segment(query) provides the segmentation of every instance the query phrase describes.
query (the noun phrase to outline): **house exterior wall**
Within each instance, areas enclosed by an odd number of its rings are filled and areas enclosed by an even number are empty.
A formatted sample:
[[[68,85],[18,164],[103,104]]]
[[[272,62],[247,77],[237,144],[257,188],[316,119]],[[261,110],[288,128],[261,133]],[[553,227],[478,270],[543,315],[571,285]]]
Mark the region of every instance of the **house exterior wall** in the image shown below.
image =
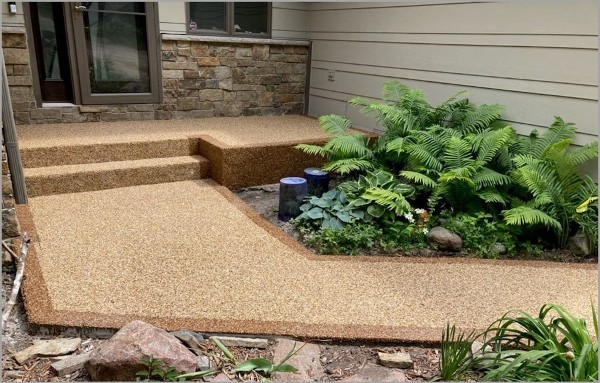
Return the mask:
[[[225,116],[299,114],[303,112],[309,42],[305,41],[290,41],[283,33],[274,33],[279,39],[220,38],[186,35],[185,30],[185,3],[158,3],[161,32],[160,49],[162,92],[161,103],[143,104],[48,106],[37,105],[35,101],[29,51],[33,47],[25,32],[22,4],[18,3],[20,14],[11,16],[12,26],[3,25],[3,46],[15,119],[16,124],[165,119]],[[280,11],[275,6],[273,20],[297,11],[290,6]],[[304,17],[306,12],[298,11]]]
[[[24,15],[23,10],[23,4],[19,2],[16,3],[17,7],[17,13],[13,14],[8,12],[8,5],[4,2],[2,2],[2,26],[7,27],[24,27],[25,23]]]
[[[432,104],[437,104],[459,91],[466,90],[474,103],[498,103],[506,106],[504,117],[518,132],[527,133],[534,129],[543,132],[556,114],[578,126],[577,144],[585,144],[597,139],[598,117],[598,3],[593,1],[566,2],[460,3],[419,2],[375,3],[311,3],[309,7],[309,39],[313,41],[309,114],[316,116],[331,113],[346,115],[357,125],[375,129],[374,121],[363,117],[358,110],[347,105],[345,101],[355,96],[379,98],[384,81],[396,79],[409,86],[423,89]],[[335,81],[328,81],[329,70],[335,70]]]

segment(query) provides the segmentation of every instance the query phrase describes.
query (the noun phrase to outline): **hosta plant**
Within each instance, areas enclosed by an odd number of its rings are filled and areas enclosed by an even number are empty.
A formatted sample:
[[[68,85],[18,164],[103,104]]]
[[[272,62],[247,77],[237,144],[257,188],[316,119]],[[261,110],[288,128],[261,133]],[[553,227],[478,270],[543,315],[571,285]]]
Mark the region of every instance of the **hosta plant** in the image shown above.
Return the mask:
[[[347,224],[355,220],[364,218],[364,212],[359,208],[353,208],[349,206],[349,202],[345,193],[341,191],[333,189],[325,193],[320,197],[316,196],[311,196],[306,199],[304,204],[300,206],[301,214],[292,221],[297,225],[307,225],[315,229],[322,228],[341,229]]]
[[[590,199],[599,195],[596,183],[579,169],[579,165],[598,157],[598,143],[596,142],[574,149],[570,148],[576,130],[574,124],[565,123],[563,119],[556,117],[554,122],[543,136],[533,134],[520,140],[520,153],[512,159],[517,169],[512,172],[513,180],[526,191],[525,201],[516,201],[513,207],[503,212],[506,223],[523,226],[544,225],[555,233],[557,246],[564,247],[573,231],[579,228],[590,238],[598,238],[597,224],[590,224],[590,215],[597,220],[597,209],[592,208],[577,212],[577,208]]]

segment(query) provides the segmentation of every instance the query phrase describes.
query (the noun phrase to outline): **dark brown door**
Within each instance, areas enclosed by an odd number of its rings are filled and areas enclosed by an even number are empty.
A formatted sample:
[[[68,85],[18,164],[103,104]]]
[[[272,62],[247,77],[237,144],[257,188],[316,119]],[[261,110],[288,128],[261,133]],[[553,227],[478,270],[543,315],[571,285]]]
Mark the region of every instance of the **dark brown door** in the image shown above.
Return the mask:
[[[42,96],[42,101],[49,102],[73,102],[73,95],[66,34],[63,4],[56,2],[31,2],[30,7],[34,41],[40,85]]]

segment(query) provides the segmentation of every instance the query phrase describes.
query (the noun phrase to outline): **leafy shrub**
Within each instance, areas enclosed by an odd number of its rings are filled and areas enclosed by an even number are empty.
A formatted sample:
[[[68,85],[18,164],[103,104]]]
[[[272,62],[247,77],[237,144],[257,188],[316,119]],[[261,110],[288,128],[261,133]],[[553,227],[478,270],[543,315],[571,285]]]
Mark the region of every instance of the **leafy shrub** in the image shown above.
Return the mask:
[[[400,172],[403,177],[422,186],[431,192],[428,207],[432,210],[441,203],[441,207],[458,211],[483,211],[489,204],[495,203],[504,205],[508,202],[505,196],[512,179],[506,174],[511,170],[510,158],[507,154],[509,146],[516,141],[516,132],[509,126],[494,130],[488,128],[465,135],[460,131],[449,128],[435,126],[423,131],[414,133],[402,149],[409,154],[408,168]]]
[[[492,215],[488,213],[480,212],[473,214],[462,214],[452,215],[448,211],[441,215],[447,217],[443,225],[447,229],[461,236],[464,248],[469,250],[480,256],[488,258],[495,258],[498,254],[493,253],[492,246],[494,243],[498,242],[504,245],[508,253],[514,251],[517,246],[516,233],[507,225],[498,220]]]
[[[336,230],[332,228],[324,228],[318,231],[307,233],[304,237],[305,243],[313,247],[321,254],[334,254],[332,255],[342,254],[355,255],[362,251],[373,248],[383,235],[382,230],[372,225],[361,223],[356,224],[349,224],[340,229]]]
[[[511,316],[509,312],[491,325],[484,333],[485,340],[484,347],[490,346],[493,352],[484,354],[476,359],[486,373],[482,380],[489,381],[598,381],[598,323],[596,311],[592,306],[595,335],[590,334],[585,319],[576,318],[559,305],[547,304],[541,307],[537,318],[519,310],[518,316]]]
[[[498,118],[504,108],[498,105],[483,105],[478,108],[463,97],[464,92],[458,93],[436,107],[430,106],[422,90],[410,88],[396,81],[385,82],[383,89],[383,101],[366,99],[358,97],[349,101],[350,105],[359,106],[364,114],[375,118],[384,132],[374,141],[364,135],[350,130],[352,124],[347,118],[337,115],[324,115],[319,120],[324,131],[333,137],[324,146],[304,144],[295,147],[305,152],[324,157],[327,162],[323,169],[344,174],[382,168],[395,172],[403,169],[409,156],[402,149],[404,143],[413,133],[425,130],[433,126],[441,126],[467,133],[488,126]]]
[[[535,132],[519,141],[520,153],[513,158],[516,168],[512,173],[513,180],[526,191],[526,202],[516,201],[512,208],[503,211],[505,221],[510,224],[522,226],[543,225],[554,232],[558,247],[564,247],[574,229],[581,228],[589,238],[598,238],[597,225],[590,225],[589,221],[597,218],[597,210],[591,209],[577,214],[577,208],[591,197],[597,196],[598,189],[594,181],[579,170],[578,166],[590,160],[598,157],[598,142],[575,149],[569,148],[575,134],[575,126],[557,117],[544,136],[538,137]]]
[[[363,213],[361,219],[369,223],[375,219],[385,219],[393,221],[398,216],[410,212],[411,208],[410,204],[406,198],[414,195],[414,189],[412,186],[405,184],[399,182],[394,175],[383,170],[379,170],[374,172],[369,172],[365,175],[360,175],[357,180],[346,181],[337,187],[344,192],[345,192],[349,201],[348,208],[355,210],[360,209]]]

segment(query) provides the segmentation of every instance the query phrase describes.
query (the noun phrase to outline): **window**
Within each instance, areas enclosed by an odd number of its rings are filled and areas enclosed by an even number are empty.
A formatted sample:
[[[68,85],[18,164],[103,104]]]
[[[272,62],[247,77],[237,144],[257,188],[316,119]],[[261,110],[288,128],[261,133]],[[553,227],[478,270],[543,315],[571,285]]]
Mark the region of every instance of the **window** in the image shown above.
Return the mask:
[[[245,2],[241,3],[219,2],[190,2],[188,9],[188,29],[189,33],[201,34],[224,35],[233,35],[239,37],[269,37],[270,33],[270,21],[271,7],[269,2]]]

